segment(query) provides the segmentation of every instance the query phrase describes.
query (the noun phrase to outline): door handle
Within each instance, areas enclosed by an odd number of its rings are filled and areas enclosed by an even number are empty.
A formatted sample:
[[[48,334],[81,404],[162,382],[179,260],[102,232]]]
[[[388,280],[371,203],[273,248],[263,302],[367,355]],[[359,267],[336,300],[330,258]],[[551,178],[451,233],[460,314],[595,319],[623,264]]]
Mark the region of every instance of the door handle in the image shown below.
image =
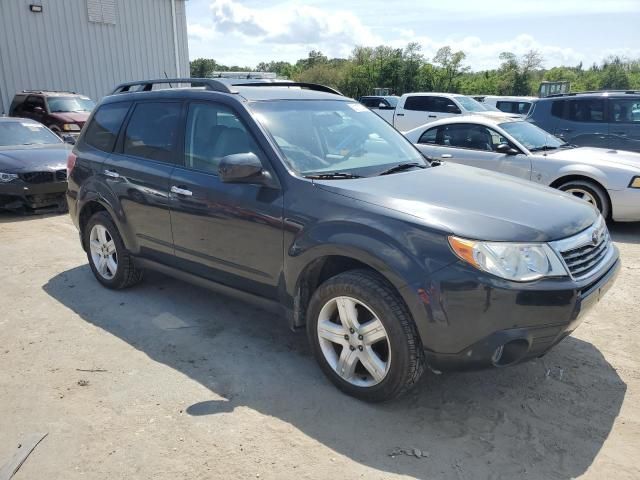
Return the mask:
[[[192,191],[176,186],[172,186],[170,190],[173,193],[180,195],[187,196],[191,196],[193,195]]]
[[[441,158],[451,158],[453,157],[452,154],[443,154],[442,153]]]
[[[437,118],[437,116],[435,115],[428,115],[428,118]]]
[[[104,172],[105,175],[109,177],[115,178],[119,178],[120,176],[120,175],[117,171],[113,170],[105,169]]]

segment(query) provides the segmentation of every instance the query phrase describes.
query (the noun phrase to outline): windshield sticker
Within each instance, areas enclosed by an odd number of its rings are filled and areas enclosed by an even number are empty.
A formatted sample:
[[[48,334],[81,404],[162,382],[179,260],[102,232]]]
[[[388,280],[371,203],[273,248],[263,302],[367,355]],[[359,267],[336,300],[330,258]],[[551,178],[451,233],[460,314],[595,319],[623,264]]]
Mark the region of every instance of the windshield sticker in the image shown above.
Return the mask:
[[[369,110],[367,108],[367,107],[361,104],[357,103],[348,103],[347,105],[352,109],[357,112],[361,112]]]

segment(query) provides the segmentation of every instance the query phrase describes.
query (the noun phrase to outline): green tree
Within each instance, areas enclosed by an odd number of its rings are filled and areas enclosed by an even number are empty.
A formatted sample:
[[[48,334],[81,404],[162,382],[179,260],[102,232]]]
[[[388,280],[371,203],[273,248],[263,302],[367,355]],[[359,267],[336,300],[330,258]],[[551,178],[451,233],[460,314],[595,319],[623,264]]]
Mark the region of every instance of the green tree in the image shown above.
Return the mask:
[[[435,89],[440,91],[451,92],[457,91],[458,83],[459,79],[464,73],[470,71],[469,67],[462,65],[466,57],[465,53],[461,51],[453,52],[450,46],[444,46],[439,49],[433,59],[433,62],[438,69],[435,78]]]
[[[214,71],[218,70],[217,65],[214,59],[199,58],[190,62],[190,76],[193,78],[206,78],[211,77]]]

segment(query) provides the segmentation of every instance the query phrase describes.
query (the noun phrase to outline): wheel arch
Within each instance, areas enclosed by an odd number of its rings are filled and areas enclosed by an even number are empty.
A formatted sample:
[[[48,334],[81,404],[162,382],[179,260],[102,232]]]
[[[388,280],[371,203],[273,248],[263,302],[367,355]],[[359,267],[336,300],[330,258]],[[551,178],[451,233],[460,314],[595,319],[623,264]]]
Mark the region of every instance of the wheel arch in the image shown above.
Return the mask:
[[[82,205],[80,206],[78,216],[78,224],[83,250],[85,247],[85,240],[84,236],[87,223],[94,214],[100,211],[105,211],[114,223],[120,234],[127,249],[133,251],[136,244],[131,237],[118,216],[109,203],[102,200],[98,195],[90,195],[83,199]]]
[[[582,174],[571,173],[562,176],[554,180],[549,186],[553,188],[558,188],[562,185],[569,182],[574,181],[583,181],[591,183],[600,188],[604,194],[605,198],[608,203],[608,211],[610,217],[612,210],[612,203],[611,198],[606,188],[602,182],[595,178]]]

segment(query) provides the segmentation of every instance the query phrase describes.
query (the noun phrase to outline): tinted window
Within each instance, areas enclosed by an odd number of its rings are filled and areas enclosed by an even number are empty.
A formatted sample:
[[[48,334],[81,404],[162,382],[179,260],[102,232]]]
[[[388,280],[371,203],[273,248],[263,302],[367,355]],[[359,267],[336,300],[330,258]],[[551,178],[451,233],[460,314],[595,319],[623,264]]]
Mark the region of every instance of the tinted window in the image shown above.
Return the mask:
[[[445,113],[461,113],[459,108],[455,104],[452,100],[442,97],[432,97],[432,110],[430,110],[434,112]]]
[[[377,108],[379,104],[382,101],[378,98],[374,98],[371,97],[367,98],[362,98],[361,101],[362,104],[370,108]]]
[[[610,111],[611,121],[617,123],[640,123],[640,98],[634,99],[610,99]]]
[[[425,111],[433,111],[433,97],[425,96],[411,96],[406,99],[404,107],[406,110]]]
[[[33,111],[35,107],[40,107],[44,109],[45,105],[44,101],[41,97],[33,96],[29,96],[25,102],[23,106],[23,110],[26,111]]]
[[[602,99],[578,99],[574,100],[567,100],[567,107],[565,111],[568,120],[579,122],[601,122],[605,120],[604,115],[604,111],[605,101]]]
[[[180,103],[157,102],[150,102],[137,104],[126,128],[123,151],[124,154],[170,163],[174,160],[174,154],[179,132],[179,123],[181,107]]]
[[[418,141],[418,143],[425,144],[436,144],[436,140],[438,129],[439,128],[432,128],[432,129],[425,131],[421,136]]]
[[[565,101],[563,100],[555,100],[552,102],[551,113],[552,115],[559,118],[565,118],[564,111]]]
[[[112,152],[119,131],[122,123],[130,107],[130,103],[125,102],[123,103],[111,103],[100,107],[93,117],[84,134],[84,142],[93,147],[103,151]]]
[[[204,104],[192,104],[189,108],[185,139],[185,163],[186,167],[217,174],[220,160],[224,156],[234,154],[252,152],[259,156],[258,149],[253,139],[234,112],[224,106],[211,103]]]
[[[438,127],[436,138],[436,144],[445,146],[470,149],[484,151],[495,151],[496,146],[502,143],[509,143],[506,139],[494,131],[481,125],[467,124],[454,124]]]

